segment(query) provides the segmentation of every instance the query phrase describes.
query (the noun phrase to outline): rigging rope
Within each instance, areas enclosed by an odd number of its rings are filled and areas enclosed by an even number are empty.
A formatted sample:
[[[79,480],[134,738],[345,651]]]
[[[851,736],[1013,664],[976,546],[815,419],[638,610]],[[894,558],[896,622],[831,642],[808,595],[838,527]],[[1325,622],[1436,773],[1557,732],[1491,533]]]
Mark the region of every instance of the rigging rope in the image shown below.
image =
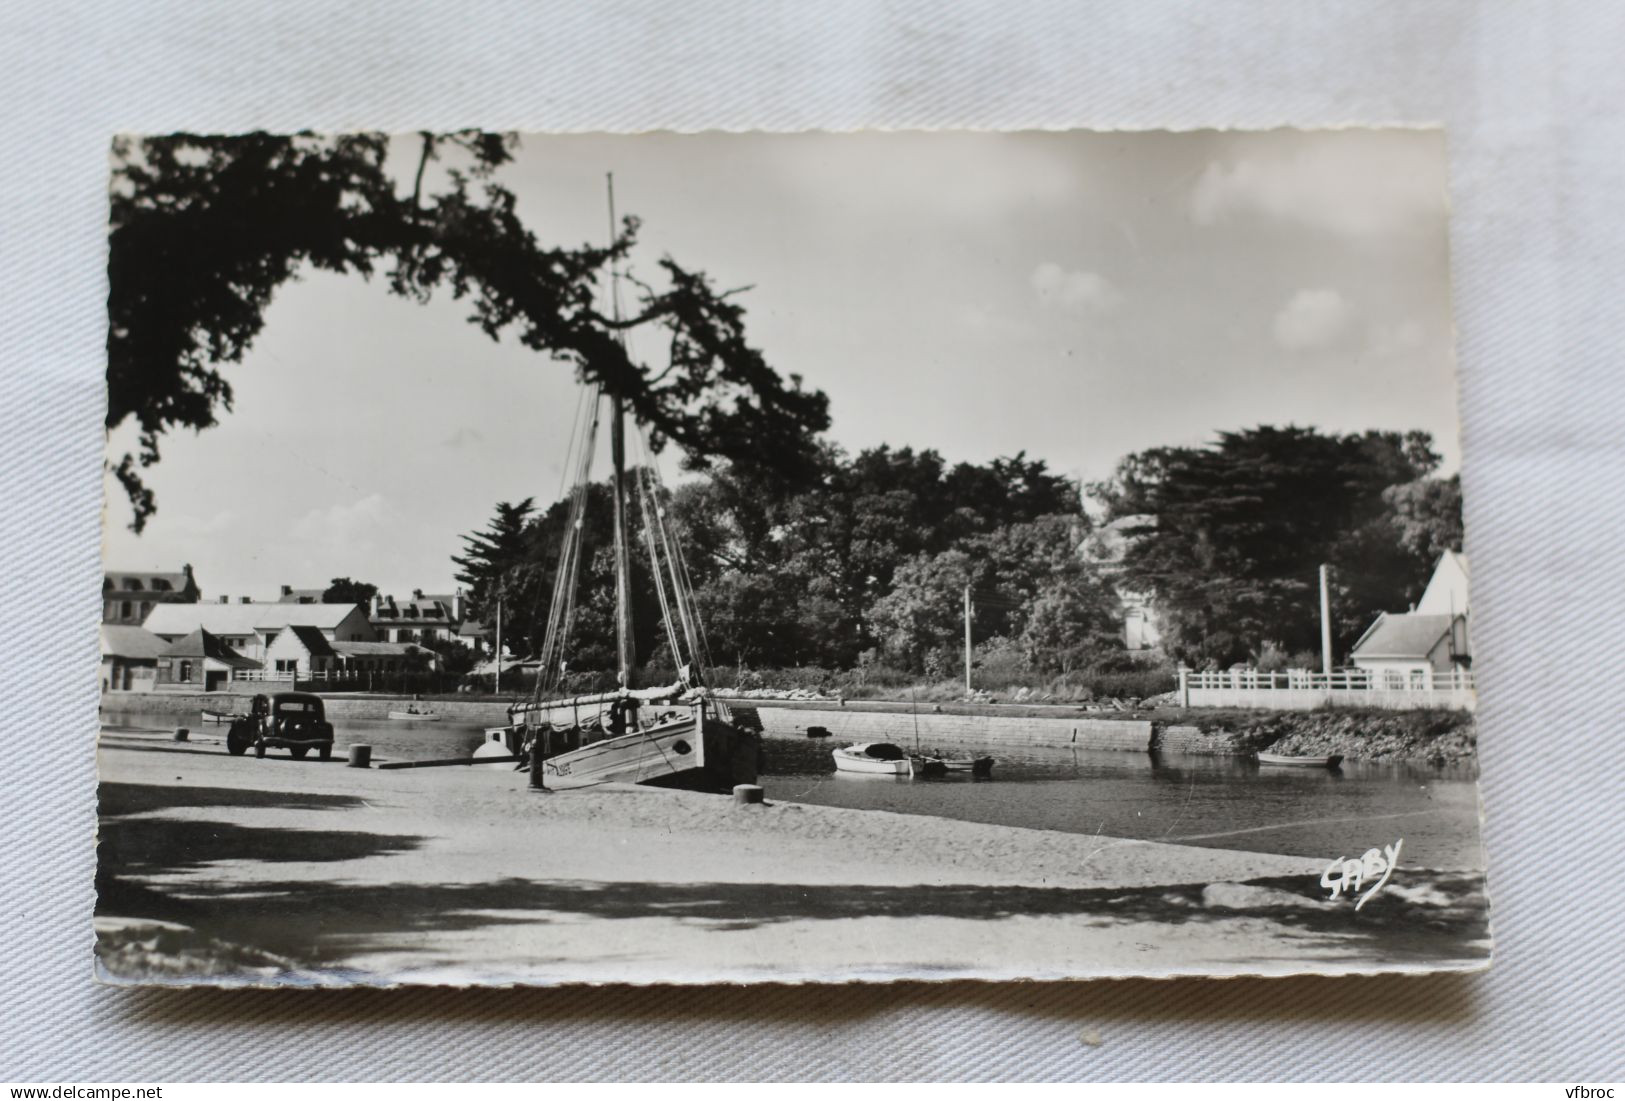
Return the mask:
[[[539,700],[544,690],[557,690],[563,679],[563,660],[576,619],[576,592],[584,539],[584,516],[601,410],[600,388],[593,386],[587,399],[578,403],[578,409],[583,415],[571,438],[582,445],[574,456],[575,474],[560,550],[534,694]]]
[[[645,547],[650,559],[651,570],[662,615],[662,622],[673,659],[677,665],[680,673],[685,662],[673,623],[672,611],[667,594],[663,571],[654,536],[654,509],[649,500],[643,466],[639,465],[637,480],[638,499],[643,518],[642,533]]]
[[[692,584],[683,555],[681,541],[673,536],[667,523],[664,499],[665,489],[658,465],[654,462],[652,442],[646,426],[639,425],[639,445],[646,452],[648,472],[654,484],[652,492],[655,498],[654,518],[670,571],[677,609],[688,650],[691,664],[703,683],[703,671],[710,663],[708,648],[702,651],[702,640],[696,629],[697,622],[701,633],[703,628],[696,611]]]

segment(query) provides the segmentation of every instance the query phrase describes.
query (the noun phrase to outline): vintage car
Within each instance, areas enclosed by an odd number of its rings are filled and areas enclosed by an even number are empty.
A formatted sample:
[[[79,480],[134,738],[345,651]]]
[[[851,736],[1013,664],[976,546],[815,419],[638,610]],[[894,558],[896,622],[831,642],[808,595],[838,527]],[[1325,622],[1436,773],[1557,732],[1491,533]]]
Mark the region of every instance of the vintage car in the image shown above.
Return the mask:
[[[301,759],[314,747],[323,761],[330,759],[334,740],[333,725],[325,720],[324,702],[320,697],[309,693],[287,692],[275,694],[266,706],[265,696],[256,696],[249,716],[234,723],[227,737],[227,751],[240,756],[251,746],[257,757],[264,757],[268,748],[287,748],[292,758]]]
[[[270,717],[270,698],[263,694],[258,694],[253,697],[248,714],[234,718],[228,730],[226,741],[228,751],[233,755],[241,756],[253,746],[264,731]]]

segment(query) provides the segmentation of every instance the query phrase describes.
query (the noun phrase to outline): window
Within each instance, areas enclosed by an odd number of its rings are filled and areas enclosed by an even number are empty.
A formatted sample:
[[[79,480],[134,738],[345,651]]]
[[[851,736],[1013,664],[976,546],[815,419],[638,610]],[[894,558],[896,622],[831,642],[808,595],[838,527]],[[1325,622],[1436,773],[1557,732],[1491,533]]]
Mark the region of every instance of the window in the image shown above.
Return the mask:
[[[143,590],[143,586],[139,580],[134,578],[129,578],[127,581],[127,590],[134,592],[138,592]]]
[[[131,601],[126,600],[121,602],[120,607],[120,618],[126,620],[132,618],[133,614],[133,606]]]
[[[275,670],[278,672],[287,672],[291,673],[297,671],[297,659],[276,659],[275,664]]]
[[[172,588],[168,581],[163,579],[154,579],[152,586],[153,590],[157,592],[164,592],[171,591]],[[136,587],[139,588],[138,584]]]
[[[179,663],[178,670],[177,681],[181,683],[189,683],[191,680],[191,661],[184,660]]]

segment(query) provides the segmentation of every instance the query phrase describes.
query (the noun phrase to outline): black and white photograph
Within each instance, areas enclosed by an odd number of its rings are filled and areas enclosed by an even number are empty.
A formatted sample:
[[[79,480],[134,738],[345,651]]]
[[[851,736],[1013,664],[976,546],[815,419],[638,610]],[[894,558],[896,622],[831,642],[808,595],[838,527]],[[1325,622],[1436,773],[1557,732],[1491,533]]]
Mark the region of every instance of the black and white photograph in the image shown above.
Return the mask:
[[[103,983],[310,986],[805,983],[1482,971],[1492,954],[1478,775],[1470,532],[1464,527],[1443,129],[1353,127],[1321,130],[125,134],[111,152],[94,971]]]

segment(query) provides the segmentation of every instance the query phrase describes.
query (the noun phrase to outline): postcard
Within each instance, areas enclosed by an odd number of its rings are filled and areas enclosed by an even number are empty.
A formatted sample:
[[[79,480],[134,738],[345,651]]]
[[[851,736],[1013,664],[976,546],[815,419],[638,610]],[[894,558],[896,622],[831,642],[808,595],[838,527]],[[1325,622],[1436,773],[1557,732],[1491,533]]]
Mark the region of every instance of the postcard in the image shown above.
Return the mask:
[[[321,985],[801,982],[1458,971],[1488,967],[1491,947],[1477,777],[1470,562],[1463,528],[1442,131],[1342,128],[1337,131],[126,135],[112,149],[96,974],[118,984]]]

